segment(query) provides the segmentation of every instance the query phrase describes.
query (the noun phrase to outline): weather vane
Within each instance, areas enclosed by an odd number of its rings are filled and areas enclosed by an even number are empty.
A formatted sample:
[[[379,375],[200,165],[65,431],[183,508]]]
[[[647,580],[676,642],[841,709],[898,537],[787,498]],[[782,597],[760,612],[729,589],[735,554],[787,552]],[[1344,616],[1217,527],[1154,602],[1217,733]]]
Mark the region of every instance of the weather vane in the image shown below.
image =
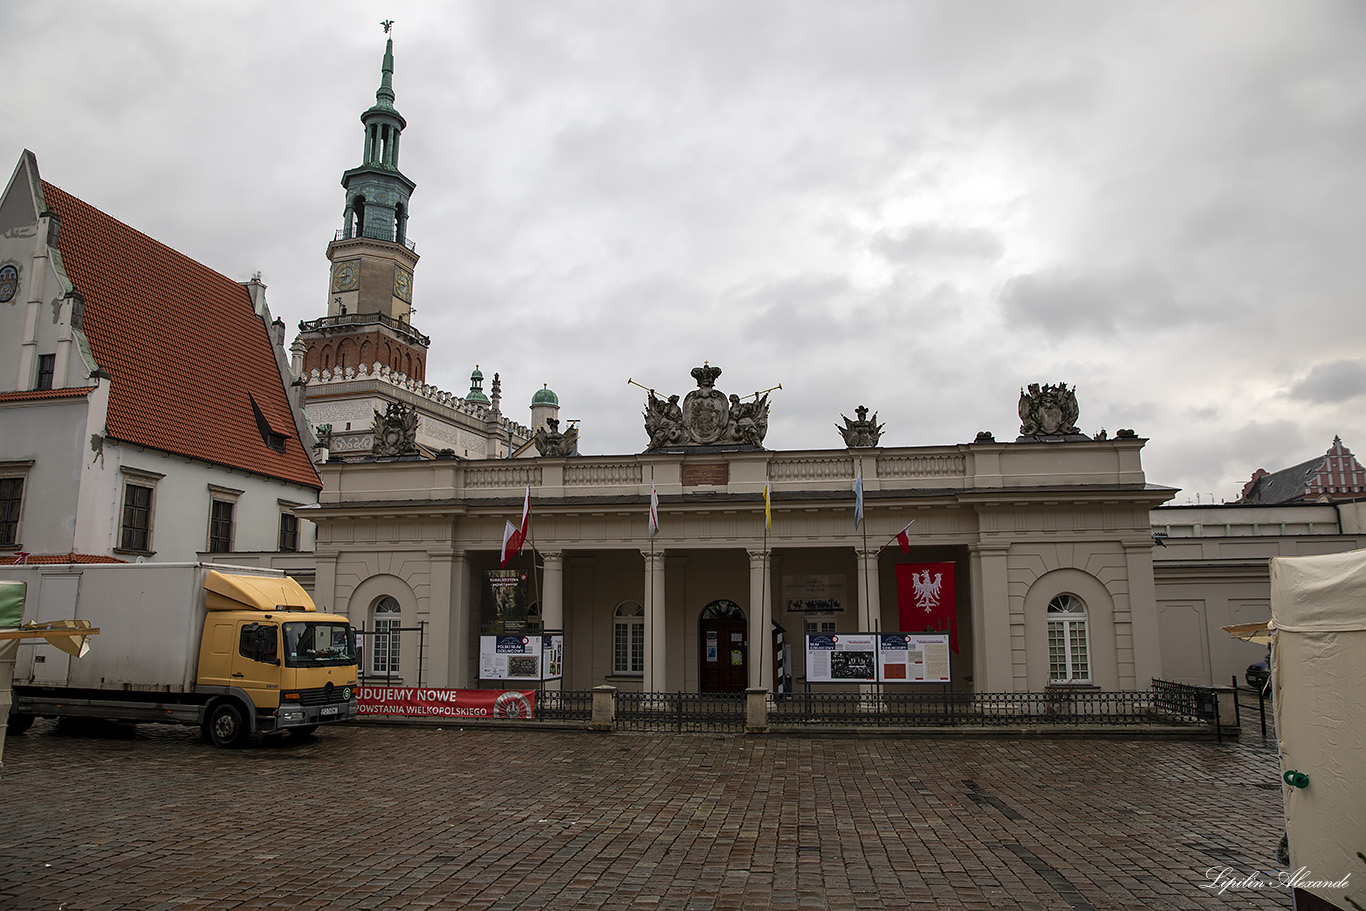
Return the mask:
[[[385,20],[380,23],[384,27],[384,31],[387,35],[389,33],[394,23],[394,20]]]

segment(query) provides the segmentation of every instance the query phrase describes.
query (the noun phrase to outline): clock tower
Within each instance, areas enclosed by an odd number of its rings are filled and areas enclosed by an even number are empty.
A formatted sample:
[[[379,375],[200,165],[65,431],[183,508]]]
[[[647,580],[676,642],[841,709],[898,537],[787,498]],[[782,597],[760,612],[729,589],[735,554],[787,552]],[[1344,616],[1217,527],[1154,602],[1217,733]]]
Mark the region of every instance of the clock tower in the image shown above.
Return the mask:
[[[361,163],[343,173],[341,180],[344,192],[343,224],[325,250],[330,266],[327,317],[300,323],[304,371],[352,372],[363,365],[367,373],[376,371],[376,365],[420,383],[424,382],[429,338],[414,329],[411,323],[414,271],[419,257],[407,231],[409,203],[416,184],[399,170],[400,135],[407,123],[395,107],[392,80],[394,65],[392,36],[387,41],[375,103],[360,116],[365,135]]]

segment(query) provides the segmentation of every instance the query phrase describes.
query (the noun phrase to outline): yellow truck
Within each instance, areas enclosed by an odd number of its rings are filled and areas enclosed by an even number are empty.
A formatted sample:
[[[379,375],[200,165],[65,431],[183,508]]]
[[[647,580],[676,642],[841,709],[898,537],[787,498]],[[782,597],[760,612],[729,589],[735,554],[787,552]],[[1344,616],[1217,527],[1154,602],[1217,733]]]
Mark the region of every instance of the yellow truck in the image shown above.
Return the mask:
[[[15,659],[9,734],[22,733],[36,717],[89,717],[131,722],[157,722],[199,726],[207,740],[220,747],[241,747],[254,732],[308,736],[320,725],[355,718],[358,672],[354,632],[345,617],[320,613],[301,585],[281,572],[213,564],[149,563],[137,564],[0,566],[0,578],[26,583],[24,622],[70,618],[89,621],[102,632],[88,654],[78,660],[47,644],[22,645]]]

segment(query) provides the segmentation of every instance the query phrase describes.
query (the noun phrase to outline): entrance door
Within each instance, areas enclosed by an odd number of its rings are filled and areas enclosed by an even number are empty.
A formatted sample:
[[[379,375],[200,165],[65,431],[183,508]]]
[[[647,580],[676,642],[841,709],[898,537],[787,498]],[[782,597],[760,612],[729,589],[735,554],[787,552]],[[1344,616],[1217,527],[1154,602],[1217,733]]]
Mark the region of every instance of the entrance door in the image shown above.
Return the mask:
[[[743,610],[732,601],[719,600],[711,603],[702,611],[699,622],[700,666],[700,691],[705,692],[742,692],[748,687],[748,624]]]

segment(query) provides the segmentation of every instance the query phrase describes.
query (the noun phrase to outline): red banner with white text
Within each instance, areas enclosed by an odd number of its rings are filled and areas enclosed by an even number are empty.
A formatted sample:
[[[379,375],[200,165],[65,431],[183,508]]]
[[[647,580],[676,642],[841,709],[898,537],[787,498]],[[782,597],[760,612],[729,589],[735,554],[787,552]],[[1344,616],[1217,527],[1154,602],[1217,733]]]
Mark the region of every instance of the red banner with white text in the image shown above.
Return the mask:
[[[369,686],[360,686],[358,690],[358,714],[415,717],[447,717],[456,718],[530,720],[534,719],[535,691],[453,689]]]
[[[956,626],[955,564],[951,562],[937,563],[906,563],[896,565],[900,628],[903,632],[933,631],[949,633],[951,649],[956,655],[959,651]]]

